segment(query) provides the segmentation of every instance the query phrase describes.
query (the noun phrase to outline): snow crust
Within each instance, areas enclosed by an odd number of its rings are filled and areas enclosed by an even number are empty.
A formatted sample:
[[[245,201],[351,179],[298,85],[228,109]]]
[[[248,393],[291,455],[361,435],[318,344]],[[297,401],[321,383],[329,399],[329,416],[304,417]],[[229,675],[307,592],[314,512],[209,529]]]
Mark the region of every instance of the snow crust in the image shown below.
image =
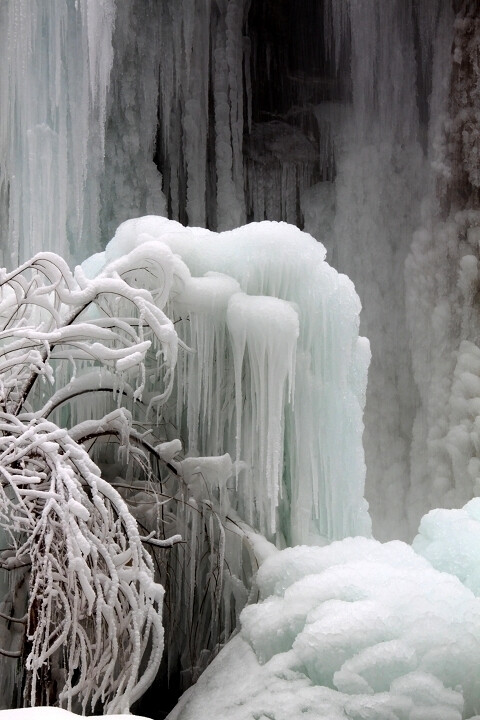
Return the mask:
[[[480,659],[480,606],[474,594],[453,575],[438,571],[408,545],[398,541],[383,544],[367,538],[348,538],[322,548],[301,546],[280,551],[268,557],[257,572],[259,603],[247,606],[242,612],[240,635],[232,640],[170,715],[169,720],[232,718],[237,720],[264,716],[274,720],[302,717],[360,720],[459,720],[474,716],[480,701],[478,670]]]

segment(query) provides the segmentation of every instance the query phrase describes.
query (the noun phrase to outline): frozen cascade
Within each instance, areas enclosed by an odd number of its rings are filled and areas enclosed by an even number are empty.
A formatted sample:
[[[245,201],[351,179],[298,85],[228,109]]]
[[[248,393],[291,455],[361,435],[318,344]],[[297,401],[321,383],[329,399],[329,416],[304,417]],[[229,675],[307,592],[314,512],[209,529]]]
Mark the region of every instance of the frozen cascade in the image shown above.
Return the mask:
[[[122,220],[151,212],[220,231],[250,220],[284,220],[301,225],[327,248],[330,263],[353,279],[363,303],[362,332],[371,339],[373,354],[365,415],[366,491],[377,537],[411,537],[421,516],[433,503],[462,505],[466,493],[455,494],[459,474],[450,468],[448,433],[455,414],[447,405],[460,342],[476,342],[471,320],[475,294],[455,284],[469,262],[463,256],[479,257],[475,240],[458,241],[459,236],[473,238],[479,223],[472,213],[476,204],[461,201],[462,177],[454,173],[457,199],[449,210],[438,196],[452,166],[445,153],[447,132],[466,141],[472,182],[477,170],[475,93],[467,91],[463,107],[451,108],[455,92],[460,102],[465,73],[475,80],[474,62],[469,72],[459,58],[475,55],[475,2],[455,11],[472,15],[471,28],[455,46],[455,62],[452,66],[453,10],[448,0],[345,0],[306,4],[301,15],[289,1],[272,11],[271,0],[262,3],[239,0],[204,2],[87,0],[51,2],[11,0],[1,3],[1,41],[0,222],[3,263],[12,267],[39,248],[61,248],[64,256],[78,259],[100,248]],[[456,329],[458,302],[465,309],[460,336]],[[469,212],[458,223],[454,213],[465,210]],[[441,307],[444,292],[450,300]]]
[[[159,109],[160,122],[157,152],[163,169],[164,187],[171,217],[197,226],[214,225],[221,229],[234,228],[246,220],[243,194],[243,173],[244,87],[243,83],[244,53],[243,27],[248,3],[244,0],[232,0],[221,2],[194,0],[179,4],[176,0],[168,0],[161,4],[160,37],[158,61],[161,67]],[[210,103],[213,103],[213,117],[210,118]]]
[[[152,213],[223,231],[249,220],[287,220],[301,225],[327,248],[330,263],[353,279],[363,303],[362,332],[371,338],[373,355],[366,408],[364,438],[368,469],[366,495],[372,511],[375,537],[412,537],[423,513],[436,506],[466,508],[424,517],[414,547],[441,571],[446,569],[477,592],[475,557],[461,555],[466,543],[475,548],[477,507],[468,501],[480,492],[478,264],[479,259],[478,66],[479,20],[476,0],[329,0],[305,3],[300,14],[294,2],[107,0],[8,0],[0,4],[0,219],[2,263],[12,267],[38,249],[54,248],[75,259],[100,249],[124,219]],[[350,533],[369,533],[369,522],[362,496],[365,471],[360,436],[369,348],[358,334],[359,303],[349,281],[324,264],[323,249],[283,225],[259,225],[220,235],[154,219],[127,224],[121,251],[121,230],[107,253],[127,251],[131,243],[162,240],[181,256],[189,270],[177,263],[168,310],[186,344],[197,352],[181,354],[169,429],[185,438],[193,499],[202,455],[218,455],[210,487],[224,511],[238,487],[237,511],[258,525],[279,545],[345,537]],[[415,674],[393,681],[393,698],[374,698],[369,718],[403,709],[405,718],[461,717],[460,694],[443,678]],[[374,670],[391,650],[390,674],[414,665],[412,647],[390,639],[386,650],[364,647],[334,672],[344,695],[379,682]],[[233,316],[258,298],[259,309],[270,302],[290,329],[287,357],[278,358],[253,326],[245,322],[245,345]],[[315,41],[305,40],[305,64],[292,62],[292,38],[314,18]],[[252,438],[260,405],[269,406],[270,427],[281,436],[282,447],[274,443],[266,425]],[[189,506],[183,519],[188,545],[196,549],[197,513]],[[265,398],[245,390],[278,373],[278,387]],[[323,691],[306,699],[330,704],[330,720],[341,700]],[[255,476],[267,456],[273,460],[269,487]],[[366,700],[349,699],[349,717],[365,717]],[[288,373],[295,354],[294,398],[288,398]],[[446,648],[458,640],[455,630],[441,626]],[[87,420],[93,410],[84,406],[72,421]],[[184,580],[184,596],[192,595],[193,574]],[[464,714],[478,712],[470,693]],[[279,673],[296,670],[273,658]],[[279,456],[288,460],[277,484]],[[273,324],[267,327],[273,343],[280,341]],[[276,48],[272,26],[283,26]],[[445,546],[445,536],[451,535],[454,549]],[[107,409],[99,392],[97,409]],[[295,348],[295,316],[300,324]]]
[[[181,380],[188,386],[181,396],[187,407],[187,448],[205,456],[227,452],[248,464],[237,478],[239,500],[239,507],[250,517],[256,497],[259,528],[279,543],[315,542],[370,532],[370,522],[363,496],[365,468],[361,443],[362,413],[370,354],[368,341],[358,337],[359,300],[349,279],[333,270],[325,261],[325,249],[306,234],[283,223],[256,223],[218,235],[208,230],[186,228],[163,218],[146,216],[123,223],[104,253],[108,263],[139,243],[154,240],[167,244],[186,264],[194,277],[184,276],[176,297],[172,294],[174,317],[187,310],[191,322],[183,341],[199,341],[197,358],[186,357],[180,366]],[[215,402],[220,404],[220,424],[205,415],[215,408]],[[282,484],[279,476],[285,438],[286,467]],[[244,419],[239,418],[242,360],[244,364],[242,386]],[[265,506],[278,507],[279,528],[271,512],[265,513]],[[293,380],[297,315],[299,324],[295,376]],[[221,326],[225,319],[232,339],[231,348]],[[287,381],[295,388],[295,398],[289,404]],[[235,280],[247,296],[235,293]],[[223,363],[228,357],[237,377]],[[281,408],[285,402],[285,419],[282,427]],[[217,374],[218,362],[223,370],[222,376]],[[220,388],[220,399],[212,393]],[[236,436],[240,445],[237,456]]]
[[[2,51],[0,70],[1,99],[0,107],[0,228],[3,237],[1,263],[12,268],[39,250],[60,249],[66,257],[78,260],[83,255],[82,244],[92,252],[98,240],[99,184],[103,168],[107,93],[113,56],[112,37],[115,9],[115,0],[80,0],[74,3],[67,0],[18,0],[2,3],[0,9],[0,44]]]
[[[401,299],[405,296],[403,270],[412,235],[420,220],[420,201],[427,176],[421,142],[416,77],[414,22],[422,36],[423,61],[427,63],[440,3],[418,3],[414,13],[413,3],[395,0],[379,3],[369,0],[354,2],[326,2],[326,24],[327,42],[339,73],[345,61],[340,54],[345,47],[351,46],[348,73],[351,85],[351,106],[337,111],[335,150],[336,170],[333,204],[325,193],[306,196],[306,228],[324,241],[337,267],[353,279],[363,303],[362,328],[372,343],[372,362],[367,393],[364,440],[367,466],[366,496],[370,503],[376,537],[407,537],[411,531],[404,514],[410,469],[410,441],[417,398],[409,357],[405,306]],[[334,209],[328,223],[332,228],[331,236],[325,237],[320,226],[324,219],[322,207]]]
[[[151,0],[139,3],[134,0],[123,0],[116,3],[115,25],[112,39],[114,55],[107,101],[107,120],[105,128],[105,171],[101,179],[101,196],[100,221],[101,235],[106,238],[111,237],[119,224],[125,220],[140,213],[167,214],[166,200],[162,190],[162,177],[154,161],[157,131],[161,43],[160,45],[161,4]]]

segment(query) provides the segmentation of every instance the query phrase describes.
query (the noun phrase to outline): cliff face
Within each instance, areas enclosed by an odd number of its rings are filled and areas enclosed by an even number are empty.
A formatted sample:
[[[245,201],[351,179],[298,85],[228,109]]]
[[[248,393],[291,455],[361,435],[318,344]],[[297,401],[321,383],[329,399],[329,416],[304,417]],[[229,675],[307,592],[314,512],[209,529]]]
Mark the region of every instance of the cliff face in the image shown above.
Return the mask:
[[[452,67],[448,105],[448,113],[444,129],[445,164],[448,171],[439,176],[438,192],[441,204],[443,218],[456,211],[466,209],[478,210],[480,206],[480,85],[479,77],[480,67],[480,20],[478,16],[478,5],[473,2],[462,2],[455,19],[452,52]]]

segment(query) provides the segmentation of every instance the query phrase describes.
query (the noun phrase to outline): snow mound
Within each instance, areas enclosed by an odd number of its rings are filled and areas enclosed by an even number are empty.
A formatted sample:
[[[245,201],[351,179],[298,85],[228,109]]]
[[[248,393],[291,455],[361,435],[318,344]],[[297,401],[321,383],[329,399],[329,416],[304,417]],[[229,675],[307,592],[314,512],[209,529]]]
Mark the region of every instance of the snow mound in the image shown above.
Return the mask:
[[[9,710],[0,711],[0,720],[74,720],[78,715],[59,708],[51,707],[39,707],[32,708]],[[131,720],[149,720],[143,716],[120,714],[108,715],[109,720],[116,720],[127,717]],[[90,720],[95,720],[98,718],[107,716],[90,716]]]
[[[300,717],[359,720],[457,720],[472,717],[480,706],[480,602],[454,575],[439,572],[409,546],[399,541],[384,544],[365,538],[348,538],[325,547],[294,547],[274,554],[263,563],[256,577],[260,601],[242,610],[240,635],[227,647],[171,715],[169,720],[211,719],[228,717],[232,720],[267,717],[271,720],[283,720]]]

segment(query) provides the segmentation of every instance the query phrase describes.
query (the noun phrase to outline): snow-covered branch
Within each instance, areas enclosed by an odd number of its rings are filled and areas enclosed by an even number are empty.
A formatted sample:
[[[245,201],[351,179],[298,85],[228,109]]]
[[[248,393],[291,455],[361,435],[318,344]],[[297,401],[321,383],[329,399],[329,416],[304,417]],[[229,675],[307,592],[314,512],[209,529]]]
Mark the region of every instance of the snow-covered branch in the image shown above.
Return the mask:
[[[117,377],[117,389],[121,390],[124,382],[135,381],[133,399],[140,399],[144,390],[147,354],[152,354],[148,372],[163,373],[163,391],[156,395],[155,403],[164,402],[171,392],[178,345],[177,337],[173,324],[161,309],[173,278],[171,253],[154,254],[146,243],[104,269],[94,280],[87,279],[78,267],[73,275],[62,258],[52,253],[40,253],[11,273],[3,273],[0,279],[0,403],[4,411],[18,415],[25,410],[25,404],[40,375],[54,386],[56,362],[66,359],[73,364],[75,376],[77,366],[102,366]],[[129,284],[136,282],[143,271],[156,284],[152,291]]]
[[[27,638],[28,702],[38,704],[46,677],[64,678],[58,693],[58,702],[70,709],[77,696],[84,711],[100,701],[108,712],[126,712],[156,676],[163,649],[163,630],[161,620],[163,588],[154,582],[153,566],[129,509],[117,491],[101,478],[98,470],[85,451],[70,438],[66,431],[45,420],[33,420],[25,424],[2,413],[0,443],[0,527],[10,538],[16,557],[28,557],[31,564]]]
[[[33,705],[52,700],[47,689],[56,685],[54,701],[65,707],[91,711],[100,703],[105,712],[126,712],[155,678],[163,650],[162,606],[164,589],[154,582],[153,565],[146,547],[170,547],[179,541],[178,536],[167,541],[139,534],[137,524],[123,498],[103,478],[83,447],[76,443],[114,434],[127,453],[133,440],[132,452],[148,469],[150,452],[160,460],[160,455],[133,426],[131,411],[120,406],[125,402],[145,413],[141,399],[147,384],[154,383],[156,406],[167,399],[172,389],[178,342],[174,326],[163,311],[174,275],[173,254],[167,249],[156,253],[147,245],[106,266],[95,279],[88,279],[79,267],[73,275],[61,257],[42,252],[11,273],[0,273],[0,527],[8,547],[0,552],[0,567],[9,571],[24,568],[30,585],[24,620],[1,613],[1,619],[27,625],[23,649],[17,644],[1,652],[8,657],[26,656],[25,702]],[[64,417],[72,428],[69,434],[50,420]]]

